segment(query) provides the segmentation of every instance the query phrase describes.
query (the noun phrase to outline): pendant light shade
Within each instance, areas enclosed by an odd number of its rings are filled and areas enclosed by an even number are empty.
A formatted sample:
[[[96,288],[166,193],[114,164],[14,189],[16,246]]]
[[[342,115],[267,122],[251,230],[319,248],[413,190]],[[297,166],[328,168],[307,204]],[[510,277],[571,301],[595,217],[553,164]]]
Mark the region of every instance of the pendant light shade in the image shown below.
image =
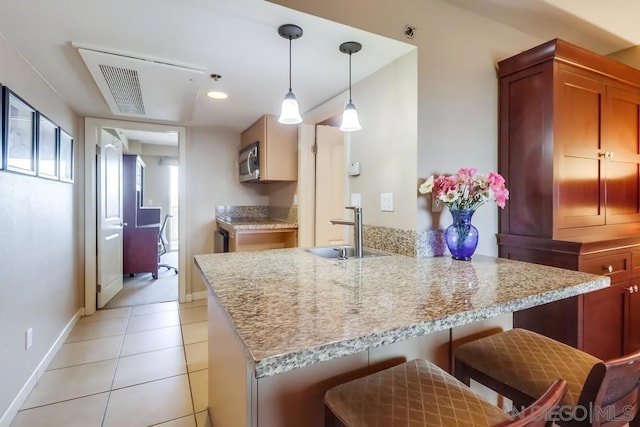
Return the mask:
[[[340,44],[339,50],[344,53],[349,55],[349,101],[347,104],[343,113],[342,122],[339,130],[346,132],[356,131],[361,129],[357,111],[355,105],[352,100],[351,91],[351,55],[360,51],[362,47],[360,43],[351,41]]]
[[[291,43],[292,39],[297,39],[301,37],[303,33],[302,28],[296,25],[290,24],[286,24],[279,27],[278,32],[281,37],[289,40],[289,90],[282,103],[281,114],[278,121],[284,124],[297,124],[302,122],[296,97],[292,91],[291,78]]]
[[[342,118],[342,122],[340,128],[341,131],[347,132],[361,130],[361,126],[359,120],[357,111],[355,106],[353,102],[349,102],[346,106]]]
[[[281,114],[279,118],[279,122],[285,124],[297,124],[302,122],[296,97],[291,90],[285,95],[285,97],[283,101],[281,110]]]

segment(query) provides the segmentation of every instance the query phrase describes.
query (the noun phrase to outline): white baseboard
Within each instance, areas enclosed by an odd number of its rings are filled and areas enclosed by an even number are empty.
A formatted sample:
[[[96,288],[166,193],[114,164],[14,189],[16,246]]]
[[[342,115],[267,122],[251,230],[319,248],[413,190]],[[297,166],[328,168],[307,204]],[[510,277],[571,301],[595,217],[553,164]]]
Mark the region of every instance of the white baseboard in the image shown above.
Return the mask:
[[[184,300],[185,301],[179,301],[182,303],[193,302],[191,301],[206,299],[208,298],[208,291],[199,291],[201,292],[197,292],[190,294],[186,294]]]
[[[84,308],[80,308],[67,324],[59,336],[45,355],[11,403],[0,419],[0,427],[9,427],[11,423],[35,386],[46,370],[47,368],[78,321],[80,317],[84,315]]]

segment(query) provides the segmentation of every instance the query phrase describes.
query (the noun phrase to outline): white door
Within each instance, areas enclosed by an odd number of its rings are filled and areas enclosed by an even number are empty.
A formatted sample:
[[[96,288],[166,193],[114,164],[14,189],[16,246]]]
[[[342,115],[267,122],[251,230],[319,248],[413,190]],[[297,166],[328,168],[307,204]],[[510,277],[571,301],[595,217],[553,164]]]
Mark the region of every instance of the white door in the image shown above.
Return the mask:
[[[344,138],[342,132],[336,127],[317,125],[316,130],[316,142],[317,146],[316,155],[316,211],[315,246],[338,245],[344,243],[344,227],[330,224],[330,219],[340,219],[345,217],[345,172],[344,149]]]
[[[123,288],[123,265],[122,261],[123,235],[122,188],[122,142],[104,130],[101,130],[97,160],[97,210],[98,214],[97,241],[97,307],[101,308]]]

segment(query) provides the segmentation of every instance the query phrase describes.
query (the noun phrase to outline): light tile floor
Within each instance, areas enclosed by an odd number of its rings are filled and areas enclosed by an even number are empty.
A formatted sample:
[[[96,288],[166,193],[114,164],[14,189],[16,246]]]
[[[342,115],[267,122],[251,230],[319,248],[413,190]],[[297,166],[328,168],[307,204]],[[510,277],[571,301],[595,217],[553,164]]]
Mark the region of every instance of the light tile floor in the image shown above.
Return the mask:
[[[209,426],[207,414],[208,374],[208,336],[206,299],[185,304],[170,302],[104,310],[81,319],[70,334],[12,423],[11,427],[94,427],[128,427],[145,426],[200,427]]]

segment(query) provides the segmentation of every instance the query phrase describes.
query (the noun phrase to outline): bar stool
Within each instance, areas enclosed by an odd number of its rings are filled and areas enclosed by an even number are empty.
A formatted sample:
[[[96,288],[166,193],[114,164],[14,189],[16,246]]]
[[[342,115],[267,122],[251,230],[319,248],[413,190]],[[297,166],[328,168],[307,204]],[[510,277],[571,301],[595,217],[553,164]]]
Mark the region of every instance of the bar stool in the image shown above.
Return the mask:
[[[549,383],[556,378],[564,378],[567,382],[568,390],[561,402],[562,411],[556,423],[565,426],[604,426],[611,427],[622,426],[629,422],[631,426],[640,426],[640,417],[636,417],[640,396],[640,351],[613,360],[603,361],[577,349],[531,331],[516,328],[461,345],[454,351],[454,371],[456,378],[468,385],[471,378],[512,400],[517,407],[526,406],[542,395]]]
[[[381,427],[410,426],[496,426],[504,427],[529,426],[545,426],[546,416],[558,403],[566,390],[566,381],[556,380],[544,395],[533,405],[522,413],[511,417],[498,408],[477,395],[468,387],[435,365],[424,360],[416,359],[370,375],[336,386],[325,393],[325,427],[362,427],[377,426]]]

